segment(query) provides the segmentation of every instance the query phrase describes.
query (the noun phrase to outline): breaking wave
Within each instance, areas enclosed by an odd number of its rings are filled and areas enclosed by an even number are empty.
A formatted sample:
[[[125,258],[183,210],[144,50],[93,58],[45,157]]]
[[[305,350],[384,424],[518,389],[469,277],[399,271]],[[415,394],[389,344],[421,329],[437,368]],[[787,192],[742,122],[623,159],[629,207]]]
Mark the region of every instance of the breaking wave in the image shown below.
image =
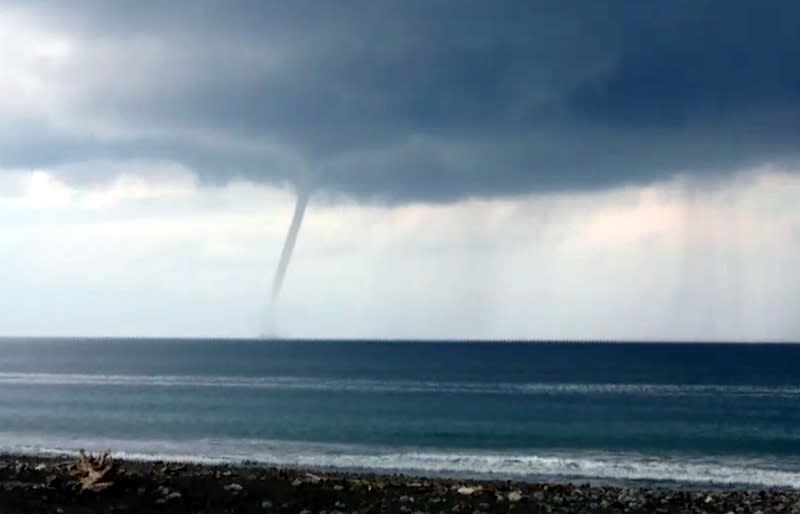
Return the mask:
[[[134,460],[191,462],[203,464],[245,464],[382,473],[406,473],[419,475],[527,480],[573,480],[617,482],[642,481],[654,482],[669,481],[688,485],[791,488],[800,489],[800,466],[788,471],[784,462],[779,470],[760,459],[732,459],[663,458],[634,454],[572,454],[564,452],[545,455],[472,452],[422,451],[411,449],[386,448],[261,440],[207,439],[181,442],[161,441],[74,439],[42,442],[41,438],[18,434],[0,434],[0,451],[17,454],[56,455],[73,454],[82,448],[98,451],[113,447],[115,457]]]

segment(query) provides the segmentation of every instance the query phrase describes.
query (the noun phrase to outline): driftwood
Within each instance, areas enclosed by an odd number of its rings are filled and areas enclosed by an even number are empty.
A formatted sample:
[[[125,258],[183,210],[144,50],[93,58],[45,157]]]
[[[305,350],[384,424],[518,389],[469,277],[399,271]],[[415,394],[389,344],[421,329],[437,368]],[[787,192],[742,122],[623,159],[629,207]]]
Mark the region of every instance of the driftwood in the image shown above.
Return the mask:
[[[91,453],[87,454],[81,449],[79,459],[73,471],[80,487],[81,491],[99,492],[113,485],[113,481],[107,478],[113,469],[114,465],[110,452],[106,452],[93,457]]]

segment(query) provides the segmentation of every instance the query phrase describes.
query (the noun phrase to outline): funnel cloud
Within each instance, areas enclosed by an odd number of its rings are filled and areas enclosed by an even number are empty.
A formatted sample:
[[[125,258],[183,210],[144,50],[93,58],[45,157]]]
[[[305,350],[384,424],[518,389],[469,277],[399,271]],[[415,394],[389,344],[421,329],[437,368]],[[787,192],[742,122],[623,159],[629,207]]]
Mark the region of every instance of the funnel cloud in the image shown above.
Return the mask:
[[[294,212],[280,256],[278,265],[273,280],[272,286],[271,301],[274,306],[277,303],[282,289],[283,284],[293,253],[309,199],[309,193],[307,189],[303,188],[298,190]]]

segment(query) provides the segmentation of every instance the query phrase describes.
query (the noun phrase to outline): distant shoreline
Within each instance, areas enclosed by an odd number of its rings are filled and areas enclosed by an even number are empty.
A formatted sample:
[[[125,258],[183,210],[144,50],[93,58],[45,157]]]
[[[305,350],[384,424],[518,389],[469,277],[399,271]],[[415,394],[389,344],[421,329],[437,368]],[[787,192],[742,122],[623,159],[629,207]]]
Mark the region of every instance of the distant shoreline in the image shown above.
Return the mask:
[[[204,465],[157,462],[119,461],[111,477],[114,485],[100,493],[78,492],[68,469],[74,458],[0,455],[0,512],[59,512],[66,514],[93,512],[302,512],[438,512],[632,512],[678,512],[725,513],[744,506],[747,512],[794,512],[800,502],[800,490],[690,489],[663,487],[630,487],[575,485],[567,483],[524,483],[505,481],[445,479],[394,475],[373,475],[247,466]]]
[[[432,338],[312,338],[274,337],[263,336],[243,337],[215,337],[211,336],[195,337],[186,336],[176,337],[144,336],[140,337],[130,336],[40,336],[2,335],[0,342],[49,342],[132,342],[130,341],[205,343],[213,342],[226,343],[250,343],[263,342],[286,343],[311,343],[318,344],[335,343],[340,344],[345,343],[360,344],[369,343],[392,344],[503,344],[521,345],[528,344],[541,345],[545,344],[560,345],[683,345],[728,346],[756,345],[771,346],[800,345],[800,341],[788,340],[740,340],[736,341],[714,340],[613,339],[454,339]]]

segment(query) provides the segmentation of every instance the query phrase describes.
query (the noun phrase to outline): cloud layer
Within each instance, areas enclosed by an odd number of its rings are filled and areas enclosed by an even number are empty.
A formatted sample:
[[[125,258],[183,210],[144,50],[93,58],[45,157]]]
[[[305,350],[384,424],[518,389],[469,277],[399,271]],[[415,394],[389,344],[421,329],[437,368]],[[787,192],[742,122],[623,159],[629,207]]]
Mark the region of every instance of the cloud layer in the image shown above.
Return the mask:
[[[204,181],[222,184],[236,178],[275,183],[306,181],[329,193],[390,202],[449,201],[461,198],[603,189],[628,184],[647,184],[681,173],[696,177],[714,177],[763,163],[791,164],[800,154],[800,4],[789,0],[758,3],[737,0],[617,2],[350,1],[346,2],[180,1],[161,4],[83,0],[68,3],[41,0],[30,2],[3,1],[0,13],[0,169],[61,169],[67,182],[112,181],[113,170],[95,166],[99,162],[157,162],[190,170]]]

